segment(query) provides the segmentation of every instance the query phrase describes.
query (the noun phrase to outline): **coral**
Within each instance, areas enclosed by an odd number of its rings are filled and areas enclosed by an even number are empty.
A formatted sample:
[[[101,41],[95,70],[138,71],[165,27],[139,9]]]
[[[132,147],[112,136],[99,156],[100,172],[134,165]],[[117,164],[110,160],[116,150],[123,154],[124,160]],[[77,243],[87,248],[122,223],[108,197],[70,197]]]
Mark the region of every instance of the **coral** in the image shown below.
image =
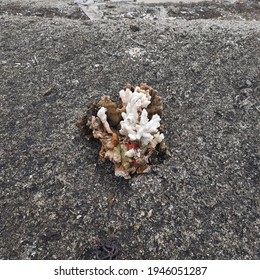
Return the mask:
[[[137,173],[145,173],[150,171],[150,167],[149,162],[152,155],[157,151],[168,154],[167,148],[164,142],[164,135],[161,131],[161,126],[160,122],[163,109],[161,97],[157,95],[157,91],[142,83],[139,87],[134,87],[128,84],[124,89],[119,92],[119,100],[118,104],[112,101],[109,96],[105,96],[97,103],[95,103],[95,113],[88,118],[85,116],[77,124],[82,130],[86,125],[91,129],[93,137],[99,140],[102,145],[99,153],[100,159],[104,161],[109,160],[113,162],[115,166],[115,175],[124,177],[126,179],[130,179],[132,174]]]
[[[106,112],[109,120],[109,123],[113,126],[114,126],[118,125],[121,119],[121,115],[122,111],[117,108],[117,104],[111,100],[109,96],[104,96],[98,103],[99,106],[102,107],[106,108]]]

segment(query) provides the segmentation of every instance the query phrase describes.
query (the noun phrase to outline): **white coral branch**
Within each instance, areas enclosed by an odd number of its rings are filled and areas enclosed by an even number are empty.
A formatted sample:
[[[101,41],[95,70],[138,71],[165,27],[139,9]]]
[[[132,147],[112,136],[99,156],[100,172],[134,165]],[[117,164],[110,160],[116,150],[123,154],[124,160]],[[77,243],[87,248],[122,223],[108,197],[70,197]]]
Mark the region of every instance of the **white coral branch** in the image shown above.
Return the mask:
[[[120,134],[128,137],[132,141],[140,141],[141,146],[145,146],[151,142],[154,138],[154,134],[158,134],[157,138],[158,140],[163,139],[163,135],[159,134],[158,129],[160,126],[160,116],[157,114],[153,115],[151,120],[148,119],[148,111],[144,108],[142,109],[143,104],[148,105],[150,102],[148,98],[142,100],[143,93],[139,92],[135,92],[131,95],[130,92],[127,98],[128,102],[126,108],[126,112],[122,113],[123,121],[120,122],[121,128],[119,132]]]
[[[97,115],[101,121],[104,127],[108,133],[112,134],[113,132],[110,127],[110,126],[107,120],[107,117],[106,113],[107,109],[103,107],[102,107],[98,110]]]

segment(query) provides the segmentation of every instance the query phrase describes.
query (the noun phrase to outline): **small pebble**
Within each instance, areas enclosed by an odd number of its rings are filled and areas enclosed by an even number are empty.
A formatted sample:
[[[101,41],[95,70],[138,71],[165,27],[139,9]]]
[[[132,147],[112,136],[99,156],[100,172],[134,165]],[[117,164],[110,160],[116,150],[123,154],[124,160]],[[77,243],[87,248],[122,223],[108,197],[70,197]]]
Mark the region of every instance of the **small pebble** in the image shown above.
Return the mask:
[[[246,84],[247,87],[251,87],[252,86],[252,82],[250,80],[246,80],[245,84]]]

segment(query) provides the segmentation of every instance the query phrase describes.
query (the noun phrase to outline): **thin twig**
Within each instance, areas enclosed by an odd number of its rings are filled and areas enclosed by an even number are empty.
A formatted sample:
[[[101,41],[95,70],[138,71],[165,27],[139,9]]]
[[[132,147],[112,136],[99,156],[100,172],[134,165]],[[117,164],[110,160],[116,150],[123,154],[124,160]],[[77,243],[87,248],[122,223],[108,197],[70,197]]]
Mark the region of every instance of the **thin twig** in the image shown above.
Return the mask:
[[[136,44],[144,48],[147,47],[143,44],[138,42],[131,38],[130,40]]]
[[[56,88],[56,84],[52,84],[43,94],[43,96],[47,96],[51,94],[54,89]]]

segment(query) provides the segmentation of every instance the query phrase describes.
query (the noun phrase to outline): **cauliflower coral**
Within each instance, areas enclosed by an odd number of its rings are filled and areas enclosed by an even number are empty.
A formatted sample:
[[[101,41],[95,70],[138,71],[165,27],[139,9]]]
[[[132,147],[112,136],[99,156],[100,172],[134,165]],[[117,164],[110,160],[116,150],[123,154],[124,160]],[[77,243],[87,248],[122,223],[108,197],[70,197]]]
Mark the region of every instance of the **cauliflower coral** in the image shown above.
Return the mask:
[[[118,104],[112,101],[109,96],[105,96],[96,104],[94,104],[94,109],[90,117],[83,117],[77,124],[80,128],[84,130],[89,127],[94,138],[99,139],[102,145],[99,154],[100,158],[104,161],[109,160],[113,162],[115,166],[115,175],[130,179],[132,174],[137,173],[145,173],[150,171],[149,160],[153,153],[157,150],[167,153],[167,149],[164,143],[164,135],[161,131],[161,124],[162,106],[161,97],[157,95],[157,91],[142,83],[139,88],[128,85],[124,89],[119,92],[119,100]]]

